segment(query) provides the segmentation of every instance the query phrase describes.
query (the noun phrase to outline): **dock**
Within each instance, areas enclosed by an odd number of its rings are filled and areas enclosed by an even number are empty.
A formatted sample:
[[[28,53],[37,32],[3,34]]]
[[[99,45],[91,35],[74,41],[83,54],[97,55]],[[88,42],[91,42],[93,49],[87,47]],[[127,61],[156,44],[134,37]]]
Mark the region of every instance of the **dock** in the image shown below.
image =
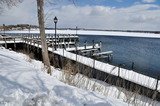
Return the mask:
[[[86,45],[86,44],[83,46],[78,46],[79,38],[77,35],[71,34],[66,35],[64,34],[58,34],[56,40],[53,35],[49,34],[47,34],[46,37],[46,42],[48,47],[52,48],[52,50],[56,50],[54,49],[57,48],[62,49],[62,48],[70,52],[78,53],[82,55],[84,55],[84,53],[92,52],[92,54],[96,52],[100,52],[101,48],[101,43],[95,43],[92,45]],[[12,36],[10,33],[10,36],[2,35],[0,37],[0,45],[3,45],[4,44],[7,49],[6,45],[7,46],[6,44],[11,43],[15,44],[16,43],[24,43],[36,46],[41,47],[41,40],[39,36],[34,34],[25,34],[22,36],[23,35],[17,36]]]

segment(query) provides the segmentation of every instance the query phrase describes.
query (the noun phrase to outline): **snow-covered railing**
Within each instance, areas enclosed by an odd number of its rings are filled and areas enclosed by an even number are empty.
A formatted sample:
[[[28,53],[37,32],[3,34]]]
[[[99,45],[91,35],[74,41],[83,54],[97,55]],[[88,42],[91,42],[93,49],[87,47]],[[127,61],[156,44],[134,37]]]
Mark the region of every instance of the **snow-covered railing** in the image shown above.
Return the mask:
[[[133,71],[131,70],[129,70],[122,68],[120,70],[120,77],[128,80],[132,82],[134,82],[143,86],[147,87],[151,89],[156,89],[156,87],[157,79],[147,76],[144,75]]]
[[[158,86],[157,83],[157,79],[147,76],[144,75],[133,71],[134,70],[123,69],[125,68],[120,68],[116,66],[110,65],[111,64],[101,62],[90,58],[75,54],[67,51],[63,49],[58,49],[57,51],[53,51],[53,52],[62,56],[78,62],[88,66],[91,67],[92,67],[98,70],[108,73],[112,75],[118,76],[122,78],[135,83],[151,89],[154,90],[156,90],[160,92],[160,81],[158,82]],[[156,84],[157,85],[157,89],[156,86]]]
[[[93,60],[95,61],[95,65],[94,68],[99,70],[113,75],[118,76],[118,67],[111,65],[107,63],[99,62],[101,61]]]
[[[58,49],[57,51],[53,51],[53,48],[49,47],[48,50],[52,52],[62,56],[70,59],[76,61],[85,65],[96,69],[107,73],[113,75],[118,76],[122,78],[138,84],[144,86],[153,90],[156,90],[160,92],[160,82],[159,80],[157,85],[157,79],[147,76],[144,75],[133,71],[134,70],[123,69],[125,68],[120,68],[116,66],[111,65],[107,63],[102,62],[92,59],[88,57],[86,57],[72,53],[67,51],[63,49]],[[36,43],[30,42],[32,43],[28,43],[28,44],[41,48],[41,45]],[[19,41],[21,41],[20,39]]]
[[[21,43],[22,41],[21,37],[15,36],[14,37],[8,36],[0,36],[0,44],[5,44],[6,45],[8,43]]]

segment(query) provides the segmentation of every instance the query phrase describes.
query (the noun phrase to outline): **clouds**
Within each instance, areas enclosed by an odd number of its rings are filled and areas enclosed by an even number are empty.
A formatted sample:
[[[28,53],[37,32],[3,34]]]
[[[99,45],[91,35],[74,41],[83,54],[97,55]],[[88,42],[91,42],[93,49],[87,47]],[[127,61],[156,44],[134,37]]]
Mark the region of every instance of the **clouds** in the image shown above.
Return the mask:
[[[140,4],[138,5],[134,5],[130,7],[124,8],[114,8],[107,6],[90,6],[76,7],[71,5],[65,6],[55,11],[54,13],[59,19],[58,26],[61,27],[73,27],[77,26],[85,28],[90,28],[109,29],[121,29],[128,30],[126,29],[135,30],[159,30],[160,24],[159,26],[160,18],[160,7],[156,5],[150,4]],[[150,8],[155,8],[154,10]]]
[[[77,6],[71,5],[64,5],[60,7],[52,9],[52,11],[51,12],[50,8],[46,7],[49,11],[47,15],[47,19],[46,23],[47,27],[53,27],[54,25],[53,20],[54,16],[57,16],[59,20],[58,23],[58,27],[62,27],[66,28],[70,27],[74,28],[77,26],[83,28],[87,28],[108,29],[112,29],[117,30],[121,29],[126,30],[156,30],[160,31],[160,6],[159,6],[155,4],[134,4],[134,5],[127,7],[115,8],[117,7],[94,5]],[[26,0],[18,7],[14,8],[11,10],[0,16],[0,24],[2,25],[3,23],[8,24],[26,23],[33,24],[37,24],[37,23],[36,2],[33,2],[33,0]]]
[[[18,4],[18,6],[10,8],[10,9],[4,11],[0,16],[0,24],[2,25],[3,23],[8,24],[12,24],[27,23],[31,23],[29,24],[35,23],[33,24],[37,23],[36,12],[36,1],[34,0],[24,0],[24,2],[20,4]]]
[[[145,3],[151,3],[156,2],[156,0],[141,0]]]

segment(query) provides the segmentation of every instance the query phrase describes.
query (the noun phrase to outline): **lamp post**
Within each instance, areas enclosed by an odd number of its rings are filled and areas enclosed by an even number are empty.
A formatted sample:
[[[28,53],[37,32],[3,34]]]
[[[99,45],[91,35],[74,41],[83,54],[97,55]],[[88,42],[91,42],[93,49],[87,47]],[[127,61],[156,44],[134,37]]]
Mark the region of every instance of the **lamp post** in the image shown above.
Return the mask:
[[[55,50],[57,50],[57,46],[56,41],[57,43],[56,36],[56,26],[58,21],[57,17],[54,18],[55,28]]]

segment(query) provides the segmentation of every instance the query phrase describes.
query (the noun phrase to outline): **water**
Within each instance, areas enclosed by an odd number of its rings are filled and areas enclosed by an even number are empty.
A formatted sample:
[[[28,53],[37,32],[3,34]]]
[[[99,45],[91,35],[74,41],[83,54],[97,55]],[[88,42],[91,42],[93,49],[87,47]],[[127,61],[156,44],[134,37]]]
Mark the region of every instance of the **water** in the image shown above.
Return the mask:
[[[86,41],[89,43],[87,44],[92,44],[92,40],[97,41],[97,42],[102,41],[102,51],[113,51],[113,59],[111,63],[110,64],[116,65],[118,66],[120,64],[125,64],[124,68],[131,69],[132,65],[132,62],[134,62],[134,71],[156,78],[159,76],[160,76],[160,39],[146,38],[127,37],[106,36],[104,36],[96,35],[98,36],[92,35],[79,35],[79,39],[81,46]],[[107,62],[107,61],[108,60],[104,61]],[[16,33],[15,35],[17,35]]]
[[[131,69],[132,65],[132,62],[134,62],[134,71],[150,76],[156,78],[159,76],[160,76],[160,39],[144,38],[126,37],[120,37],[102,36],[80,35],[79,34],[80,39],[80,43],[86,42],[85,41],[85,39],[88,43],[92,44],[92,40],[97,41],[102,41],[102,51],[113,51],[113,59],[111,63],[109,64],[117,65],[121,64],[125,64],[124,68]]]

